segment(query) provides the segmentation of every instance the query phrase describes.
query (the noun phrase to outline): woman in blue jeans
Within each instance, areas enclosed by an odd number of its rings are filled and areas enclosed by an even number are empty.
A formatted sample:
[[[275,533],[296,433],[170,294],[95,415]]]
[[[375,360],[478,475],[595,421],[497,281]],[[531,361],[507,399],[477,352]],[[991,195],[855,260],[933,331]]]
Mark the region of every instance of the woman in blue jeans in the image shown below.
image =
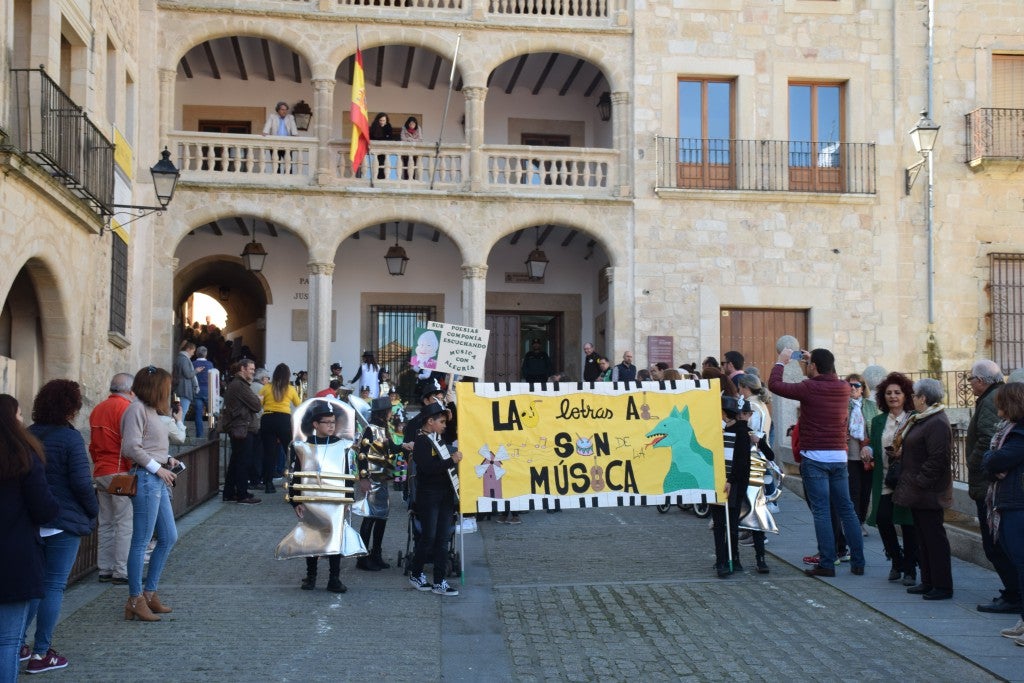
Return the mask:
[[[50,491],[45,472],[45,455],[42,445],[24,429],[17,400],[7,394],[0,394],[0,551],[7,557],[19,560],[0,563],[0,681],[13,681],[18,677],[19,659],[27,659],[31,652],[25,647],[19,655],[31,601],[43,597],[44,554],[38,533],[39,527],[53,522],[59,511],[58,503]]]
[[[28,431],[42,442],[46,456],[46,475],[49,488],[61,507],[57,518],[39,530],[44,546],[44,596],[32,601],[25,627],[26,646],[28,627],[35,619],[36,628],[27,670],[30,674],[67,667],[68,660],[51,649],[52,635],[59,617],[67,580],[76,558],[81,538],[90,534],[98,515],[98,503],[92,483],[90,462],[83,437],[71,424],[83,405],[79,384],[69,380],[52,380],[43,386],[35,398],[32,413],[33,422]]]
[[[170,500],[170,490],[176,475],[172,471],[179,463],[169,455],[169,424],[160,417],[170,414],[171,375],[165,369],[149,366],[136,373],[132,388],[136,398],[130,405],[122,418],[122,455],[135,463],[133,470],[138,476],[137,494],[133,499],[133,529],[127,569],[130,595],[124,610],[125,620],[160,621],[159,613],[170,613],[172,609],[162,604],[157,594],[160,578],[170,552],[177,539],[177,532]],[[151,557],[144,589],[142,578],[145,550],[155,532],[157,541]],[[182,412],[179,406],[173,415],[175,428],[182,426]]]
[[[983,471],[991,481],[986,499],[990,504],[988,523],[1017,571],[1019,584],[1024,587],[1024,383],[1012,382],[1003,386],[996,395],[995,404],[999,417],[1003,419],[992,438],[989,451],[985,453],[982,463]],[[1024,647],[1024,612],[1015,626],[1001,630],[1001,635],[1013,639],[1016,644]]]

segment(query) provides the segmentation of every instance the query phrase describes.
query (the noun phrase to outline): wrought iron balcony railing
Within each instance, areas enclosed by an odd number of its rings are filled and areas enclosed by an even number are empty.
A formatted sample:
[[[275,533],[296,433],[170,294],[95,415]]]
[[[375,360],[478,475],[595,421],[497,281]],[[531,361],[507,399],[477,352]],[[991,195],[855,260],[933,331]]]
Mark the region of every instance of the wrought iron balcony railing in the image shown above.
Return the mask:
[[[114,192],[114,146],[89,119],[82,108],[73,101],[40,67],[39,69],[11,69],[13,96],[9,115],[11,144],[22,150],[99,214],[110,215]]]
[[[1024,109],[992,108],[979,108],[965,115],[967,136],[967,163],[972,166],[978,166],[987,160],[1008,160],[1017,161],[1024,160]]]
[[[811,142],[766,140],[701,139],[657,137],[658,188],[684,189],[876,194],[876,157],[874,143]]]

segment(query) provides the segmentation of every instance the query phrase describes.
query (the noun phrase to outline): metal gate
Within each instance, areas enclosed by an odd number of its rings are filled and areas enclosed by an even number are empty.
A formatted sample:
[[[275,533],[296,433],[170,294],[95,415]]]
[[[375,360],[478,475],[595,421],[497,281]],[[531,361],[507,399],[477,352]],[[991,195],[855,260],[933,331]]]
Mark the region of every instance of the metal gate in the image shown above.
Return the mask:
[[[415,342],[415,330],[419,327],[425,327],[427,322],[436,319],[436,308],[432,306],[413,306],[371,305],[370,310],[371,349],[376,355],[379,365],[390,373],[392,385],[397,387],[403,401],[418,401],[416,394],[416,373],[409,367],[409,362]]]

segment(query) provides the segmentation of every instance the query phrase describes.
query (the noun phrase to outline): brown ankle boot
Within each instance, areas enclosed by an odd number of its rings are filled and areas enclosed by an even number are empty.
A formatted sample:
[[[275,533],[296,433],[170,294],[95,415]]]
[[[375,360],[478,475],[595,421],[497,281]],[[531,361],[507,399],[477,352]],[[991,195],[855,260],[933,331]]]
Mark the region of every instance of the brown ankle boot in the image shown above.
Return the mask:
[[[162,604],[156,592],[149,593],[144,591],[145,600],[151,611],[155,614],[171,613],[173,610],[169,607]]]
[[[154,615],[143,596],[129,597],[125,607],[125,620],[131,621],[137,617],[142,621],[146,621],[151,622],[156,621],[160,621],[160,617]]]

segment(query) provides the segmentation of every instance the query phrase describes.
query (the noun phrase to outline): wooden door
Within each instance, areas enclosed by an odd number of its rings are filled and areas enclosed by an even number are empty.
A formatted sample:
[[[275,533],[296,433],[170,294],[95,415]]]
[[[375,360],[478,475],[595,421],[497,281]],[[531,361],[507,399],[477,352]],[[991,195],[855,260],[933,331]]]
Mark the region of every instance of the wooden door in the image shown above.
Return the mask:
[[[485,364],[485,374],[484,381],[497,382],[514,382],[520,380],[520,372],[521,360],[519,352],[520,326],[520,320],[518,314],[488,313],[485,317],[485,325],[490,332],[487,356]]]
[[[769,373],[778,356],[775,346],[778,338],[786,334],[795,336],[804,348],[809,348],[808,333],[808,311],[804,309],[758,309],[722,308],[720,320],[720,349],[718,358],[727,351],[736,350],[744,355],[745,365],[757,367],[763,380],[767,379]]]

